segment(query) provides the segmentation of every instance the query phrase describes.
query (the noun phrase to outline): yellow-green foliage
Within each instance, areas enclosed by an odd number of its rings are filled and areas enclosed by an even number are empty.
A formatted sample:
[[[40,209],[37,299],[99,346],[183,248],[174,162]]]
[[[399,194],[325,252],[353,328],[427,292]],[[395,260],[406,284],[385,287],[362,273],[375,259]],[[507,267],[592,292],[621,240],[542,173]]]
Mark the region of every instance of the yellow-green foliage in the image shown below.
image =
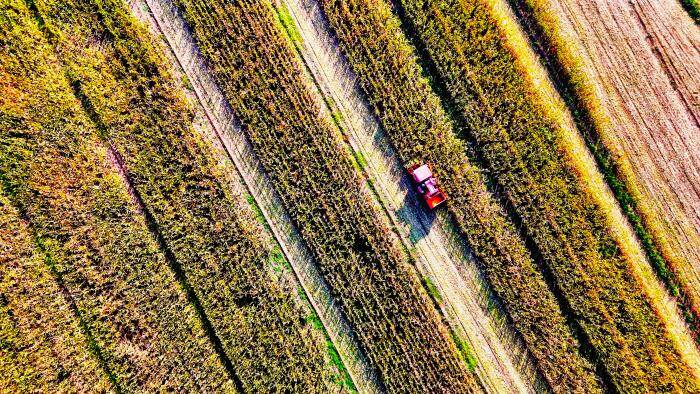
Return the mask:
[[[49,296],[53,300],[43,305],[19,305],[17,289],[7,289],[22,329],[28,324],[47,324],[34,308],[69,307],[62,310],[49,311],[57,314],[54,324],[64,326],[67,332],[55,334],[63,340],[79,338],[69,330],[76,325],[60,315],[73,312],[86,339],[69,344],[57,343],[59,356],[67,358],[64,372],[58,367],[53,373],[70,380],[74,371],[77,385],[96,383],[96,387],[74,387],[75,391],[93,391],[106,384],[93,364],[99,364],[116,390],[191,389],[201,388],[224,389],[230,386],[228,378],[184,293],[180,289],[117,173],[111,168],[96,131],[76,100],[61,67],[28,8],[20,0],[2,4],[0,11],[0,156],[0,178],[4,192],[27,219],[34,232],[33,239],[43,255],[44,263],[58,281],[54,284],[46,283],[50,276],[30,272],[42,268],[25,266],[27,276],[21,279],[30,291],[27,302]],[[96,359],[70,360],[71,351],[78,357],[80,347],[88,347]],[[98,375],[82,384],[79,380],[86,372]],[[4,280],[17,281],[21,266]],[[63,387],[58,377],[49,392]],[[45,288],[50,294],[33,294]],[[51,360],[38,360],[37,367]],[[74,346],[75,350],[60,349],[64,346]],[[52,386],[50,370],[46,377]],[[48,333],[59,329],[48,326]]]
[[[429,2],[422,0],[402,0],[401,4],[407,29],[425,50],[424,57],[429,63],[446,105],[453,111],[454,119],[464,127],[462,138],[472,142],[483,166],[489,171],[496,185],[504,191],[505,202],[512,206],[536,252],[552,273],[555,284],[570,306],[607,375],[607,380],[620,390],[696,390],[694,379],[684,363],[631,271],[593,198],[579,183],[563,152],[552,122],[545,117],[543,109],[536,106],[512,55],[503,45],[497,25],[479,0],[464,1],[446,0]]]
[[[357,0],[349,1],[323,0],[321,4],[345,54],[360,80],[371,106],[404,163],[429,162],[450,198],[447,207],[482,265],[491,285],[504,304],[516,328],[521,334],[544,376],[551,386],[559,391],[596,391],[600,389],[596,382],[592,366],[578,353],[578,344],[569,330],[556,300],[512,224],[487,191],[484,179],[465,154],[465,144],[454,136],[453,126],[421,71],[407,39],[402,35],[398,19],[392,16],[388,4],[374,0]]]
[[[374,208],[348,153],[329,123],[320,119],[317,105],[306,89],[300,64],[275,19],[274,10],[264,1],[177,0],[178,4],[215,76],[243,127],[265,169],[273,181],[291,217],[316,259],[319,269],[354,329],[358,339],[387,389],[393,392],[431,391],[436,392],[469,392],[475,388],[475,382],[422,288],[419,279],[403,256],[384,219]]]
[[[88,342],[73,312],[39,250],[35,248],[30,232],[15,208],[0,189],[0,392],[72,392],[105,391],[111,387],[108,378],[88,348]]]
[[[331,377],[325,366],[325,340],[304,323],[303,314],[290,295],[284,294],[269,272],[267,247],[261,242],[259,226],[250,215],[237,214],[246,205],[232,199],[217,178],[205,146],[192,128],[191,114],[166,67],[161,47],[154,45],[150,36],[133,21],[125,4],[120,0],[70,1],[41,0],[36,2],[39,13],[54,42],[61,61],[82,104],[99,130],[105,144],[111,144],[122,159],[134,188],[144,203],[146,215],[158,234],[159,241],[175,273],[186,288],[200,315],[205,316],[206,327],[239,390],[252,391],[270,390],[324,391]]]

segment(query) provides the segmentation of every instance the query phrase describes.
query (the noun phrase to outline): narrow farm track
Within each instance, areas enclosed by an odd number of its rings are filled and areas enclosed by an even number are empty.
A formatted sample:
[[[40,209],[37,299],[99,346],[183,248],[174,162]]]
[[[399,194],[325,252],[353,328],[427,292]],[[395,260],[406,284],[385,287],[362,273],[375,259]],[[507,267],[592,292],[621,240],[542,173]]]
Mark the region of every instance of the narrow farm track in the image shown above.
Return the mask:
[[[569,0],[559,2],[543,1],[537,7],[547,7],[546,16],[557,31],[556,40],[566,39],[570,58],[580,57],[579,63],[568,67],[567,72],[576,74],[580,83],[592,85],[590,99],[605,104],[600,109],[609,125],[597,120],[596,126],[607,149],[619,158],[626,182],[638,200],[640,210],[662,253],[673,269],[698,316],[700,307],[700,129],[698,122],[700,95],[700,31],[676,1],[601,2],[585,0]]]
[[[439,296],[437,302],[458,336],[466,341],[476,362],[474,366],[476,374],[488,392],[529,392],[545,390],[534,365],[519,337],[507,323],[502,311],[489,307],[494,300],[467,247],[462,243],[456,230],[445,212],[429,213],[413,191],[410,179],[365,100],[355,76],[341,54],[316,0],[285,0],[276,6],[281,15],[287,13],[294,21],[294,30],[300,37],[296,40],[292,32],[290,36],[303,59],[309,73],[311,89],[316,91],[319,104],[329,118],[334,118],[356,155],[362,158],[362,165],[377,196],[381,200],[405,245],[415,255],[419,271],[435,285]]]
[[[570,161],[574,165],[580,182],[589,190],[599,207],[605,214],[608,225],[615,235],[622,250],[630,262],[630,268],[649,298],[649,302],[660,317],[682,355],[695,374],[696,378],[700,378],[700,354],[694,345],[692,336],[675,301],[657,278],[640,242],[627,217],[623,212],[612,191],[605,181],[596,164],[595,158],[587,148],[584,139],[577,129],[572,114],[562,99],[538,56],[529,45],[526,34],[516,22],[516,18],[511,9],[504,0],[489,0],[494,17],[498,20],[511,52],[517,55],[521,68],[528,70],[527,76],[533,88],[538,94],[536,99],[549,104],[541,106],[549,110],[548,116],[557,121],[559,135]]]
[[[299,281],[342,359],[358,391],[365,393],[379,392],[381,385],[372,366],[368,362],[355,338],[351,328],[337,304],[333,299],[325,282],[318,271],[311,255],[290,219],[272,185],[263,170],[213,78],[185,24],[174,5],[168,0],[134,0],[131,7],[138,19],[163,35],[178,63],[173,66],[182,70],[187,77],[206,116],[212,132],[211,141],[219,143],[235,166],[242,182],[253,197],[286,257],[290,263]]]

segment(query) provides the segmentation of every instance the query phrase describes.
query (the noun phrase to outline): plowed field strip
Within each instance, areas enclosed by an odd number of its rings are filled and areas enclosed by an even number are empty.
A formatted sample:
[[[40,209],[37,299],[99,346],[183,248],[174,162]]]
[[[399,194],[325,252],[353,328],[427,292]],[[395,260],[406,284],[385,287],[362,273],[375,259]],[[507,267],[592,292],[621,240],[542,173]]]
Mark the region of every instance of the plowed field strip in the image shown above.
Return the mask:
[[[630,8],[643,32],[646,36],[648,45],[656,56],[659,63],[671,82],[671,85],[676,91],[694,122],[696,127],[700,127],[700,27],[684,16],[680,7],[674,1],[642,0],[628,1]],[[697,185],[699,191],[700,185]]]
[[[536,43],[545,42],[541,49],[554,75],[564,77],[560,82],[578,114],[586,117],[587,125],[580,126],[606,172],[608,179],[641,238],[658,274],[673,292],[680,290],[679,304],[683,307],[696,337],[700,328],[700,196],[698,189],[700,177],[700,131],[697,122],[700,57],[698,50],[700,31],[675,1],[616,3],[602,3],[590,1],[567,1],[559,2],[529,0],[514,2],[526,27]]]
[[[637,236],[624,210],[620,206],[615,195],[598,169],[595,157],[587,148],[584,138],[585,132],[592,125],[580,113],[572,114],[557,90],[562,88],[565,95],[568,92],[561,81],[553,81],[542,63],[551,67],[544,51],[539,52],[546,57],[541,59],[530,47],[525,33],[517,23],[510,7],[503,0],[489,0],[493,4],[494,14],[500,15],[500,25],[506,32],[506,42],[517,55],[522,68],[529,71],[527,75],[532,85],[538,93],[537,99],[547,104],[542,106],[548,109],[548,114],[559,123],[559,131],[570,162],[575,164],[580,182],[587,188],[605,215],[609,226],[618,240],[620,247],[631,263],[630,267],[644,290],[648,294],[650,303],[660,317],[687,363],[694,369],[697,377],[700,366],[700,354],[692,345],[692,334],[682,318],[682,314],[675,299],[671,296],[656,276],[643,244]]]

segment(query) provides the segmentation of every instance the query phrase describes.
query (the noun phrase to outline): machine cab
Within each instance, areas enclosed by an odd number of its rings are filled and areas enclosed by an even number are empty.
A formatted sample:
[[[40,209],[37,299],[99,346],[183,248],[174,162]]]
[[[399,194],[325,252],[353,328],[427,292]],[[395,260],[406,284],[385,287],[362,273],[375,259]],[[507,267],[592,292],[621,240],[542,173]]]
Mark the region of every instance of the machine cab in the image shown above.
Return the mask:
[[[447,200],[447,196],[441,191],[428,165],[426,164],[412,166],[409,171],[417,191],[425,202],[428,207],[432,210]]]

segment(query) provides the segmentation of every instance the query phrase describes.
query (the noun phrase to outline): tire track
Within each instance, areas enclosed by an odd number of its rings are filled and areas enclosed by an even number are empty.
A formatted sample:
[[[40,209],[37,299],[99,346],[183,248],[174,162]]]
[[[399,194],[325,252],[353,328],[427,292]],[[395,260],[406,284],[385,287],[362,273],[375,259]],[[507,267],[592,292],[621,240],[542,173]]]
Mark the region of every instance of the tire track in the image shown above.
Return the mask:
[[[234,116],[228,106],[222,93],[216,84],[184,21],[170,0],[134,0],[131,5],[135,15],[144,23],[163,35],[178,64],[173,65],[182,70],[187,77],[205,114],[212,133],[209,138],[223,148],[236,169],[241,187],[245,187],[253,197],[271,231],[292,268],[298,280],[339,354],[359,392],[373,393],[382,391],[382,384],[378,381],[376,373],[367,360],[348,323],[341,310],[333,299],[310,254],[286,213],[272,185],[260,165]]]
[[[277,4],[278,11],[288,10],[299,36],[295,45],[305,64],[311,86],[326,116],[336,123],[356,156],[360,158],[371,187],[387,212],[403,242],[416,258],[420,273],[434,283],[439,293],[438,304],[453,329],[460,338],[465,338],[474,351],[477,361],[475,372],[488,392],[521,392],[544,391],[544,385],[518,336],[508,324],[502,312],[492,307],[496,302],[467,247],[462,241],[445,212],[431,213],[426,211],[416,194],[405,170],[393,151],[386,136],[369,109],[357,80],[342,56],[316,0],[285,0]],[[295,40],[295,34],[289,33],[290,39]]]

